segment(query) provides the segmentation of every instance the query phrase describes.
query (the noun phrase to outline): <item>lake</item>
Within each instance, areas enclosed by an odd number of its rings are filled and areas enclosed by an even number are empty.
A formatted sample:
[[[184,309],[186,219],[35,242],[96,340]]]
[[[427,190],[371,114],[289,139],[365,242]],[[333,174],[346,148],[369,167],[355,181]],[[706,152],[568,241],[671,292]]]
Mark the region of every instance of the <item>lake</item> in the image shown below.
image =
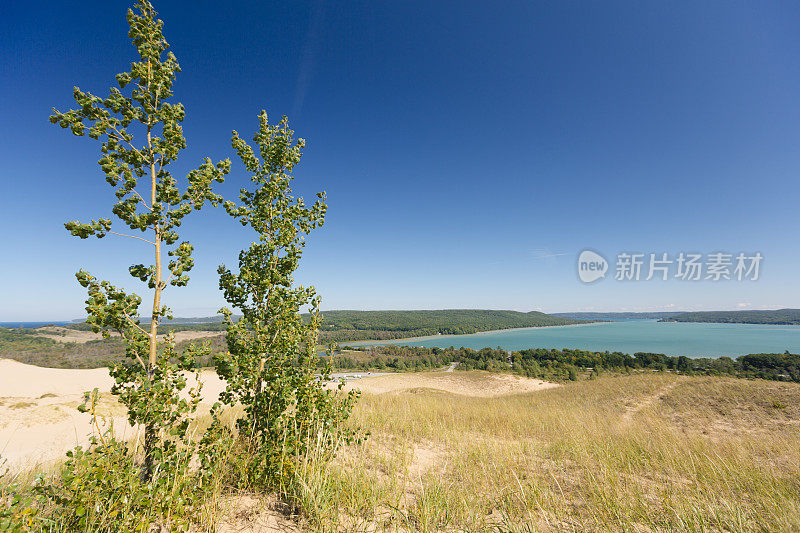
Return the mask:
[[[487,347],[517,350],[528,348],[567,348],[600,351],[617,351],[632,354],[636,352],[649,352],[696,357],[738,356],[753,353],[782,353],[787,350],[797,354],[800,350],[800,326],[661,322],[653,320],[633,320],[566,326],[501,330],[465,335],[444,335],[404,340],[384,341],[369,341],[345,343],[352,346],[396,344],[402,345],[446,348],[451,346],[478,349]]]
[[[7,328],[17,328],[28,329],[37,328],[49,325],[61,326],[75,324],[74,320],[70,322],[60,321],[50,321],[48,322],[0,322],[0,327]]]

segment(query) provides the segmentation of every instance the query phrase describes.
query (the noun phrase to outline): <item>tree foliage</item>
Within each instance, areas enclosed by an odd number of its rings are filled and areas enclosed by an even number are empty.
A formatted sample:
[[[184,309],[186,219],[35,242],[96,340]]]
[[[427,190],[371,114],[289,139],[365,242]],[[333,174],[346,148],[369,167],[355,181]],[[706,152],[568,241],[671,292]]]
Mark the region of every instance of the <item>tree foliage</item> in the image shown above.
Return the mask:
[[[237,323],[225,310],[228,352],[215,359],[220,376],[229,382],[222,401],[245,406],[235,432],[220,421],[220,403],[214,406],[211,427],[197,439],[188,430],[200,400],[200,383],[187,391],[188,373],[210,350],[192,345],[178,351],[171,331],[160,341],[157,335],[160,321],[173,319],[160,297],[167,286],[185,286],[193,264],[191,243],[180,240],[178,229],[189,212],[223,201],[211,188],[231,170],[228,159],[215,164],[209,159],[187,174],[185,187],[180,187],[170,168],[186,144],[180,125],[186,115],[181,103],[171,103],[173,81],[180,68],[163,35],[162,24],[148,0],[140,0],[128,13],[129,33],[139,57],[129,71],[117,75],[117,84],[104,99],[75,87],[76,108],[62,113],[54,109],[51,122],[100,142],[100,166],[117,199],[110,210],[133,234],[117,233],[110,218],[66,222],[67,231],[82,239],[113,234],[140,240],[153,246],[153,264],[133,263],[128,272],[154,292],[149,325],[140,316],[141,297],[82,270],[75,276],[88,293],[86,323],[108,341],[112,331],[120,334],[127,360],[112,367],[113,391],[127,408],[130,424],[144,426],[144,471],[140,465],[138,448],[114,437],[113,426],[101,428],[97,415],[98,389],[86,394],[80,411],[90,413],[94,429],[89,446],[71,451],[59,474],[39,476],[34,486],[21,492],[0,473],[0,530],[117,531],[190,530],[218,505],[222,482],[233,481],[234,485],[251,482],[288,492],[301,468],[323,464],[340,443],[352,440],[354,432],[343,427],[357,394],[343,395],[324,386],[331,374],[328,366],[317,376],[316,336],[319,323],[319,300],[313,287],[294,286],[293,280],[308,233],[323,224],[326,207],[322,192],[311,207],[291,195],[291,170],[300,159],[303,140],[294,142],[286,119],[271,127],[264,112],[255,138],[259,155],[234,132],[232,144],[256,185],[253,191],[242,188],[238,203],[225,202],[226,212],[256,232],[260,240],[241,252],[238,274],[220,266],[220,286],[227,300],[244,315]],[[0,330],[0,342],[23,348],[51,346],[53,341],[31,341],[34,336],[12,330]],[[136,189],[142,183],[149,186],[149,200]],[[162,272],[162,252],[169,256],[166,277]],[[305,321],[300,310],[308,307],[313,318]]]
[[[663,321],[682,322],[727,323],[764,324],[796,325],[800,324],[800,309],[780,309],[776,310],[755,310],[733,311],[711,311],[689,312],[682,313],[663,319]]]
[[[313,287],[294,286],[293,275],[299,265],[307,234],[323,224],[326,208],[324,192],[309,206],[291,194],[292,170],[299,161],[304,140],[295,141],[286,116],[276,125],[269,125],[267,113],[262,111],[254,140],[258,153],[234,131],[232,144],[255,186],[253,190],[241,189],[238,204],[231,201],[225,203],[226,212],[259,235],[257,240],[239,254],[238,273],[220,265],[220,287],[227,301],[243,315],[235,322],[229,309],[220,310],[226,317],[228,353],[216,355],[216,372],[228,382],[221,399],[229,405],[241,404],[245,411],[237,423],[240,438],[250,443],[250,465],[246,471],[249,482],[281,488],[291,480],[298,465],[310,450],[332,452],[341,440],[347,440],[353,435],[343,430],[341,424],[349,415],[356,394],[342,396],[324,387],[330,371],[326,367],[319,377],[316,350],[320,300]],[[311,320],[304,320],[301,313],[304,308],[310,309]]]
[[[208,204],[217,205],[222,199],[212,192],[212,183],[222,181],[231,168],[228,159],[214,164],[209,158],[189,173],[182,189],[170,168],[186,145],[181,124],[186,115],[182,103],[172,103],[174,81],[180,67],[163,34],[163,23],[148,0],[142,0],[127,12],[129,34],[138,55],[128,71],[116,75],[117,84],[104,99],[75,87],[73,93],[78,108],[63,112],[54,109],[50,121],[70,130],[75,136],[86,136],[100,142],[100,166],[106,181],[114,190],[116,199],[111,211],[133,234],[115,232],[110,218],[98,218],[89,222],[71,221],[64,225],[71,234],[82,239],[92,236],[102,238],[109,234],[131,237],[152,245],[153,264],[136,263],[130,266],[129,273],[153,290],[152,320],[148,329],[143,328],[138,314],[142,298],[82,270],[76,275],[80,284],[87,289],[87,322],[95,332],[119,331],[126,343],[126,354],[135,364],[115,365],[111,373],[116,381],[113,391],[127,407],[131,424],[145,424],[146,474],[152,475],[155,462],[174,449],[173,438],[184,434],[187,424],[186,416],[196,403],[181,398],[179,393],[187,385],[181,371],[191,369],[198,350],[193,347],[178,355],[171,337],[160,343],[157,338],[158,320],[171,314],[161,301],[163,291],[169,286],[185,286],[188,282],[188,273],[193,267],[192,244],[180,240],[178,230],[187,214]],[[162,255],[165,251],[169,258],[167,278],[162,273]],[[147,198],[136,189],[141,185],[150,189]]]

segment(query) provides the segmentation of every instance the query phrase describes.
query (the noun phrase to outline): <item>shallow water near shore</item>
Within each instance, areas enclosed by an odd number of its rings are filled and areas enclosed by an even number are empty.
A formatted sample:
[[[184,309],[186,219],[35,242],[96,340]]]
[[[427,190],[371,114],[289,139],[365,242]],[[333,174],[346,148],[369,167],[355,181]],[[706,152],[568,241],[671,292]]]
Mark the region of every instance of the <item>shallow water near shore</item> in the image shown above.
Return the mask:
[[[486,332],[467,335],[444,335],[412,339],[384,341],[368,341],[345,343],[350,346],[364,346],[393,344],[402,345],[446,348],[451,346],[478,349],[486,347],[498,347],[508,350],[519,350],[529,348],[567,348],[600,351],[618,351],[626,353],[649,352],[692,357],[705,357],[736,356],[754,353],[782,353],[787,350],[793,353],[800,351],[800,326],[661,322],[653,320],[637,320],[554,327],[510,329]]]

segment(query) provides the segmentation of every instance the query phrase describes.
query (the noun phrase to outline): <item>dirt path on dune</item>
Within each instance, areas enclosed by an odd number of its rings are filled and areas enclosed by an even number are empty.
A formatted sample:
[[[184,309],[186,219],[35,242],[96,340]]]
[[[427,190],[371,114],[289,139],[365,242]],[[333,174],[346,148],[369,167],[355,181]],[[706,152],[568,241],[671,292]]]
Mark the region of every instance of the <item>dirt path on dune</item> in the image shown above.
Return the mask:
[[[623,423],[630,423],[635,415],[641,411],[654,405],[657,401],[661,400],[670,392],[677,387],[679,383],[677,380],[662,387],[657,391],[647,396],[643,399],[627,407],[621,418]]]

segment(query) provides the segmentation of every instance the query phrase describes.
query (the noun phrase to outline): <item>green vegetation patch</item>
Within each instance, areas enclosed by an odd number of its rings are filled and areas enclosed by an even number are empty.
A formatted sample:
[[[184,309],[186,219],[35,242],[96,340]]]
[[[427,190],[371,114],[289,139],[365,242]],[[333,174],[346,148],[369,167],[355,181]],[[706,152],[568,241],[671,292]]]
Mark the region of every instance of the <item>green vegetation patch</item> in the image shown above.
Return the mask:
[[[758,324],[789,325],[800,325],[800,309],[780,309],[778,310],[763,310],[729,311],[689,312],[683,313],[662,319],[661,321],[682,322],[727,323]]]
[[[787,353],[781,354],[749,354],[733,359],[729,357],[711,358],[693,358],[652,353],[639,352],[632,355],[620,352],[597,352],[574,349],[530,349],[511,352],[501,349],[485,348],[481,349],[424,347],[387,345],[367,348],[357,347],[349,349],[333,357],[332,363],[335,368],[351,370],[402,371],[418,371],[438,369],[453,363],[458,363],[458,370],[506,371],[529,377],[553,380],[577,380],[578,372],[587,373],[591,379],[605,371],[628,372],[635,370],[669,371],[684,374],[713,375],[800,382],[800,355]]]

